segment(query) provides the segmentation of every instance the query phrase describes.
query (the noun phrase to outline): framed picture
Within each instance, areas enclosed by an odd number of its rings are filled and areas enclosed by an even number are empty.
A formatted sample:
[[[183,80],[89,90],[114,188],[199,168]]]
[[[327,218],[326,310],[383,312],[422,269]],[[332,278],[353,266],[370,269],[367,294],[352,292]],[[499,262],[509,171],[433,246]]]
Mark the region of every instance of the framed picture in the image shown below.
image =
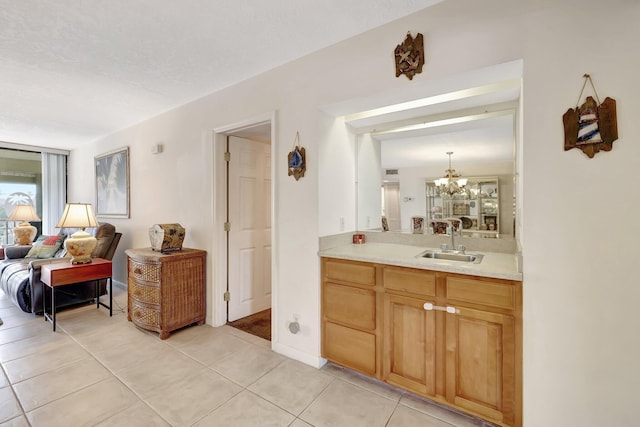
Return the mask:
[[[129,218],[129,146],[121,149],[115,150],[95,157],[96,200],[96,216],[116,218]]]

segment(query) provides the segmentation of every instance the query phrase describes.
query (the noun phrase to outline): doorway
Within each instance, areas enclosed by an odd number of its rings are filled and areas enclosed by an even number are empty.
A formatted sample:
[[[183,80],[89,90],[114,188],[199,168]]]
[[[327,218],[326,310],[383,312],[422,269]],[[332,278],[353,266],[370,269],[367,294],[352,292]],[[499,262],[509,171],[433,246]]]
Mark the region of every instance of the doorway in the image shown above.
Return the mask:
[[[224,299],[226,316],[225,323],[267,340],[271,340],[272,271],[271,243],[272,229],[272,166],[271,121],[226,131],[224,135],[225,139],[225,162],[226,188],[224,192],[226,247],[224,253],[226,268]],[[219,194],[216,201],[221,202]]]

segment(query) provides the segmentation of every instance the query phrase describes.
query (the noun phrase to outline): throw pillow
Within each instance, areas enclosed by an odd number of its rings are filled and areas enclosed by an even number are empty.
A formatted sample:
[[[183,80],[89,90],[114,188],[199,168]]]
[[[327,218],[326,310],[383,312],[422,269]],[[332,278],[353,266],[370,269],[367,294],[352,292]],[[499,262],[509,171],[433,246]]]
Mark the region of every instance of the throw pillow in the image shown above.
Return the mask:
[[[62,236],[42,236],[36,240],[31,248],[25,258],[37,258],[41,259],[52,258],[60,248],[62,244],[63,240]]]

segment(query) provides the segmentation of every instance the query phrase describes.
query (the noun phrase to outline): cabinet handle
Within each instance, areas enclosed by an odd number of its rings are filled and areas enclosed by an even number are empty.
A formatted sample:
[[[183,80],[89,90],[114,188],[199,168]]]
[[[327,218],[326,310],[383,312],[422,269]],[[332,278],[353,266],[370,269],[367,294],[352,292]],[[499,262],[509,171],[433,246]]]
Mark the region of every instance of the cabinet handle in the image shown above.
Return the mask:
[[[446,306],[446,307],[434,305],[435,304],[427,302],[423,304],[423,306],[424,310],[429,311],[435,310],[440,311],[444,311],[451,314],[456,314],[460,313],[460,310],[452,306]]]

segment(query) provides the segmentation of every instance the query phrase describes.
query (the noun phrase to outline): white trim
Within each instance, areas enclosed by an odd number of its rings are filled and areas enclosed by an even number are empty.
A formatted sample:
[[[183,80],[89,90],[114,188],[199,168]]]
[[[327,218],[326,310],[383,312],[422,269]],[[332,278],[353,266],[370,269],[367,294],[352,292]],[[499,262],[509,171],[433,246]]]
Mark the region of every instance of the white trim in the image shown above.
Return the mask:
[[[288,346],[277,343],[272,343],[272,350],[278,353],[290,358],[301,362],[316,368],[318,369],[323,367],[327,362],[327,360],[321,357],[317,356],[313,356],[309,354]]]
[[[279,243],[277,239],[278,233],[277,210],[277,160],[278,146],[276,136],[276,112],[272,111],[235,123],[213,129],[213,166],[211,175],[213,196],[212,218],[213,228],[213,244],[212,265],[214,273],[212,277],[212,294],[210,300],[213,308],[212,313],[212,326],[220,326],[226,324],[226,307],[223,297],[226,287],[227,266],[226,265],[227,247],[226,243],[227,235],[224,229],[224,225],[226,214],[226,202],[225,198],[226,186],[226,178],[224,156],[226,145],[226,136],[238,131],[270,122],[271,128],[271,188],[272,192],[271,205],[271,214],[272,228],[271,232],[272,248],[271,270],[272,290],[271,304],[272,310],[272,319],[277,319],[278,266]],[[272,343],[277,342],[277,333],[276,322],[272,322]]]

